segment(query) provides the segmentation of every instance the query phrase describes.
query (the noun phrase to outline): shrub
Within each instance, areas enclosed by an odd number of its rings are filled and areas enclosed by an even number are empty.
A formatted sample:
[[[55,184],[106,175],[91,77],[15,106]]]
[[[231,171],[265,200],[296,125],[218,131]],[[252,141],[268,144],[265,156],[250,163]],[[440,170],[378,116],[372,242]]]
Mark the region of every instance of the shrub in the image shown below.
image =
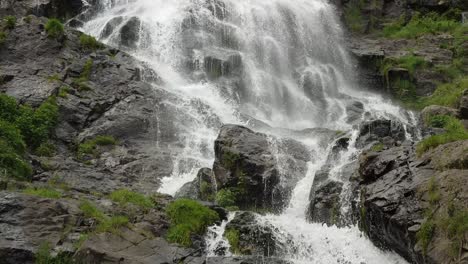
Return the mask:
[[[422,17],[419,13],[416,13],[406,25],[404,23],[402,19],[399,20],[394,23],[389,24],[385,26],[382,32],[385,37],[398,38],[416,38],[422,35],[427,34],[434,34],[444,32],[455,32],[462,24],[452,19],[448,19],[435,13],[430,13]]]
[[[1,31],[0,32],[0,45],[3,45],[5,43],[7,36],[7,34],[5,32]]]
[[[35,150],[35,154],[39,156],[46,157],[52,157],[54,156],[56,152],[56,148],[54,144],[50,142],[44,142]]]
[[[154,204],[151,199],[139,193],[124,189],[120,189],[122,190],[117,190],[111,193],[110,195],[110,199],[117,203],[124,205],[129,204],[127,203],[133,204],[142,208],[147,209],[154,207]]]
[[[220,219],[216,212],[206,207],[195,201],[187,199],[178,199],[167,206],[166,212],[171,222],[171,226],[168,232],[168,241],[178,243],[184,246],[190,246],[191,244],[190,236],[193,234],[203,234],[206,230],[206,228]]]
[[[56,256],[52,256],[51,251],[51,249],[49,243],[42,243],[34,257],[35,263],[36,264],[70,264],[74,263],[72,254],[63,252],[58,253]]]
[[[21,114],[17,121],[18,126],[20,129],[24,139],[28,145],[35,149],[48,140],[49,137],[52,130],[55,126],[57,122],[58,118],[58,108],[55,97],[51,97],[35,110],[28,106],[21,106],[20,109]]]
[[[224,207],[228,207],[235,206],[236,204],[236,193],[233,191],[229,189],[223,189],[219,191],[216,196],[216,203],[220,206]]]
[[[32,170],[30,165],[22,159],[22,157],[16,153],[14,149],[5,142],[4,140],[0,139],[0,175],[5,174],[5,176],[11,176],[20,180],[28,180],[32,174]]]
[[[87,140],[83,143],[79,145],[78,150],[78,157],[81,158],[88,154],[97,157],[100,155],[98,148],[98,146],[108,146],[115,145],[117,142],[114,137],[110,136],[103,135],[99,136],[98,136],[93,139]]]
[[[20,154],[20,155],[24,153],[26,147],[23,138],[19,129],[14,125],[9,122],[0,119],[0,140],[4,140],[2,141],[9,146],[10,146],[14,153]]]
[[[49,37],[53,38],[57,38],[63,35],[64,31],[64,27],[62,23],[57,19],[49,19],[45,26],[45,29]]]
[[[461,122],[461,121],[453,117],[447,116],[442,117],[440,116],[436,118],[439,120],[443,120],[444,124],[445,133],[431,136],[425,139],[418,143],[416,150],[419,156],[427,151],[436,147],[440,145],[460,140],[464,140],[468,139],[468,133]]]
[[[16,99],[12,97],[2,93],[0,93],[0,119],[2,119],[12,123],[15,122],[15,121],[18,116],[20,112],[19,113],[18,105]]]
[[[234,229],[229,229],[225,231],[224,236],[228,241],[230,245],[230,251],[235,254],[242,254],[239,241],[240,239],[239,231]]]
[[[85,34],[81,34],[80,38],[80,42],[81,46],[85,49],[94,50],[100,49],[104,46],[96,40],[93,36],[90,36]]]
[[[16,17],[14,16],[6,16],[4,19],[6,28],[11,29],[13,29],[16,25]]]
[[[23,193],[27,194],[41,197],[46,198],[57,199],[62,197],[62,193],[53,189],[49,188],[28,188],[24,190]]]
[[[99,225],[96,228],[96,232],[105,232],[118,233],[119,229],[124,226],[127,226],[129,222],[128,218],[124,216],[114,216],[110,217],[106,215],[100,210],[92,203],[88,201],[83,201],[80,205],[80,210],[84,213],[85,217],[95,219]]]
[[[421,246],[423,250],[423,254],[427,254],[427,249],[432,239],[435,228],[435,225],[431,219],[427,219],[421,226],[419,231],[417,232],[416,237]]]

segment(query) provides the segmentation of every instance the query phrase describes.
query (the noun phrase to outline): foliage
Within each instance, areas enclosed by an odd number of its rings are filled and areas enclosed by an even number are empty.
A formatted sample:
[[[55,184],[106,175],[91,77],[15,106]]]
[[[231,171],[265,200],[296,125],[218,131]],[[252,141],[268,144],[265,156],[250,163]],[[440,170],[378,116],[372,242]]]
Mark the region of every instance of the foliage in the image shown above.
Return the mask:
[[[230,189],[223,189],[219,191],[216,196],[216,203],[220,206],[224,207],[228,207],[235,206],[236,204],[236,193]]]
[[[62,193],[53,189],[49,188],[28,188],[23,191],[26,194],[37,196],[45,198],[57,199],[62,197]]]
[[[4,44],[6,40],[7,36],[7,34],[5,32],[1,31],[0,32],[0,45]]]
[[[105,232],[118,233],[120,227],[127,226],[129,222],[128,218],[124,216],[114,216],[110,217],[105,214],[92,203],[85,200],[80,205],[80,210],[84,213],[85,217],[95,219],[99,225],[95,228],[97,233]]]
[[[365,21],[361,11],[362,7],[362,5],[361,1],[357,0],[352,0],[347,3],[345,7],[344,14],[345,21],[349,28],[353,31],[359,33],[363,33],[365,29]]]
[[[67,98],[68,96],[69,91],[70,93],[70,88],[66,86],[64,86],[60,88],[58,95],[58,97],[63,98]]]
[[[0,139],[0,175],[11,176],[18,179],[22,180],[26,180],[30,178],[32,171],[31,167],[28,163],[24,161],[21,155],[15,153],[16,150],[9,145],[6,141]]]
[[[13,29],[16,25],[16,17],[14,16],[6,16],[4,19],[6,28],[11,29]]]
[[[422,57],[413,55],[407,55],[402,57],[394,58],[386,58],[383,62],[381,67],[381,71],[385,77],[386,76],[388,75],[388,71],[393,68],[398,67],[407,69],[411,76],[415,75],[414,74],[416,69],[425,67],[427,66],[427,62]]]
[[[443,117],[436,117],[440,120],[444,119],[444,128],[446,131],[445,133],[431,136],[422,140],[422,141],[418,143],[416,150],[419,156],[427,151],[436,147],[440,145],[456,141],[468,139],[468,131],[464,127],[460,120],[449,116]]]
[[[20,131],[16,126],[9,122],[0,119],[0,138],[3,142],[8,144],[15,153],[19,154],[23,154],[26,148],[26,146],[23,140],[23,136],[22,136]]]
[[[440,226],[450,240],[450,252],[452,256],[458,256],[460,250],[463,246],[464,240],[466,235],[468,231],[468,210],[464,209],[456,209],[452,212],[449,212],[449,216],[443,219],[439,222]]]
[[[451,83],[447,83],[445,84],[439,85],[435,91],[431,96],[427,97],[421,98],[416,102],[413,105],[415,108],[420,109],[430,105],[438,105],[452,107],[456,107],[459,101],[462,96],[464,91],[468,86],[468,77],[464,77],[458,79]]]
[[[193,234],[203,234],[208,226],[213,224],[220,219],[216,212],[208,208],[193,200],[185,199],[178,199],[167,206],[166,212],[171,222],[171,226],[168,232],[168,240],[186,246],[190,246],[191,244],[190,236]]]
[[[39,156],[46,157],[52,157],[54,156],[56,152],[56,148],[55,145],[50,142],[44,142],[35,150],[35,154]]]
[[[15,121],[18,116],[20,112],[19,113],[18,105],[16,99],[12,97],[2,93],[0,93],[0,118],[9,122],[15,122]]]
[[[230,245],[230,249],[232,253],[237,254],[241,254],[240,241],[239,242],[240,238],[239,231],[235,229],[229,229],[225,231],[224,236],[228,241]]]
[[[152,200],[142,194],[138,193],[125,189],[120,189],[122,190],[117,190],[111,193],[110,195],[110,199],[119,204],[124,205],[129,204],[127,203],[133,204],[142,208],[147,209],[153,208],[155,206]]]
[[[432,239],[435,228],[435,225],[431,219],[426,219],[426,220],[421,226],[419,231],[417,232],[416,237],[421,246],[423,250],[423,254],[426,254],[427,250],[428,247]]]
[[[104,46],[96,40],[93,36],[90,36],[85,34],[81,34],[80,37],[80,42],[81,46],[85,49],[94,50],[100,49]]]
[[[79,78],[74,79],[72,84],[76,86],[78,90],[83,91],[88,91],[92,89],[85,83],[89,81],[89,78],[90,80],[93,65],[93,61],[92,59],[88,59],[84,65],[81,73]]]
[[[441,16],[436,13],[430,13],[424,16],[417,12],[406,25],[404,22],[404,17],[400,18],[398,21],[389,24],[385,26],[382,32],[385,37],[396,38],[416,38],[422,35],[427,34],[433,34],[445,32],[455,32],[461,26],[461,23],[454,20],[445,16]]]
[[[49,19],[45,26],[45,29],[49,37],[53,38],[57,38],[63,35],[64,31],[64,27],[62,23],[57,19]]]
[[[98,146],[109,146],[117,144],[117,142],[114,137],[106,135],[99,135],[101,136],[97,136],[93,139],[87,140],[83,143],[79,145],[78,150],[78,157],[81,158],[88,154],[97,157],[100,155],[98,148]]]
[[[35,264],[68,264],[75,263],[73,260],[72,255],[68,253],[62,252],[53,257],[51,253],[51,249],[49,243],[42,243],[34,257],[35,261]]]

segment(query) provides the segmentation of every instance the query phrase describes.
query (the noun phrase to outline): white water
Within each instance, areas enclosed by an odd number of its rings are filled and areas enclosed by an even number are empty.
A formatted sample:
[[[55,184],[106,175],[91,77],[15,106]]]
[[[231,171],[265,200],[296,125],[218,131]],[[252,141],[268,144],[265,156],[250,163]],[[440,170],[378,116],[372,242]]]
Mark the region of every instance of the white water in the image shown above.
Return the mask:
[[[185,183],[193,179],[200,167],[211,167],[214,159],[213,144],[220,126],[225,123],[254,124],[257,120],[272,127],[264,127],[262,131],[280,138],[287,135],[298,140],[310,149],[312,157],[306,173],[294,189],[289,206],[282,215],[259,216],[259,221],[265,224],[271,224],[277,228],[279,237],[293,236],[294,240],[284,257],[291,259],[296,263],[405,263],[398,255],[379,250],[354,227],[344,228],[329,227],[306,222],[305,215],[308,199],[315,173],[325,164],[331,145],[315,137],[294,136],[293,130],[312,128],[324,128],[345,131],[352,137],[350,148],[338,158],[329,176],[344,183],[346,188],[348,181],[342,174],[348,164],[355,160],[359,151],[353,144],[357,136],[356,124],[363,120],[377,118],[387,118],[410,124],[415,121],[413,116],[388,102],[377,95],[365,92],[355,86],[353,63],[342,44],[345,40],[333,7],[325,0],[101,0],[103,8],[99,15],[84,25],[84,31],[111,45],[123,48],[119,31],[133,16],[141,21],[138,31],[139,38],[134,46],[126,48],[128,52],[154,69],[165,83],[161,88],[172,94],[164,102],[164,106],[172,111],[177,143],[159,142],[158,147],[168,143],[167,149],[173,150],[174,162],[173,174],[162,180],[161,192],[173,194]],[[356,101],[363,103],[365,113],[356,121],[349,121],[346,106]],[[222,235],[226,222],[224,226],[213,228],[213,235],[209,241],[209,251],[212,255],[216,246],[223,242]],[[214,57],[231,63],[228,68],[217,69],[209,57]],[[110,34],[103,35],[106,25],[117,17],[121,17]],[[344,190],[343,201],[348,201],[349,192]],[[345,214],[349,207],[345,202],[342,209]],[[242,69],[236,68],[236,61],[241,61]]]

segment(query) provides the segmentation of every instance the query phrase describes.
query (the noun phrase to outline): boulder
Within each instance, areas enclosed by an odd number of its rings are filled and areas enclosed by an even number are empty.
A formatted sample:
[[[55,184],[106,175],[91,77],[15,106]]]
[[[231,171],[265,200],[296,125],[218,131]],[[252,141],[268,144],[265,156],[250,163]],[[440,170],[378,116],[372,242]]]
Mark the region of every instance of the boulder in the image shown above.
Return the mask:
[[[421,112],[421,117],[425,120],[433,116],[440,115],[446,115],[454,117],[458,117],[460,112],[456,109],[448,107],[435,105],[431,105],[424,108]]]
[[[324,223],[329,226],[334,225],[340,225],[341,221],[341,216],[340,212],[341,204],[341,193],[343,188],[343,184],[344,183],[328,179],[323,181],[320,185],[315,185],[314,181],[314,186],[311,191],[309,208],[308,209],[308,214],[309,220],[313,222]]]
[[[203,168],[198,171],[196,178],[191,182],[187,183],[180,188],[177,192],[174,197],[177,198],[185,198],[206,201],[213,201],[215,197],[216,191],[214,184],[213,186],[214,181],[213,172],[210,168]]]
[[[467,251],[462,247],[457,249],[459,253],[455,256],[451,254],[450,244],[459,243],[455,238],[448,236],[443,221],[455,221],[453,217],[461,212],[466,212],[468,203],[467,186],[462,183],[466,180],[468,140],[442,145],[424,154],[421,158],[416,158],[413,145],[404,145],[369,154],[363,154],[360,160],[359,171],[361,177],[359,187],[361,194],[359,205],[355,209],[355,214],[359,216],[361,229],[366,233],[372,241],[378,245],[395,251],[412,263],[445,263],[465,258]],[[423,228],[426,232],[418,235]]]
[[[239,242],[235,248],[231,246],[231,251],[235,254],[259,256],[270,256],[281,255],[281,243],[275,238],[272,227],[263,225],[257,222],[255,214],[250,212],[240,212],[227,224],[224,236],[226,236],[228,232],[235,232]]]
[[[279,190],[278,185],[280,181],[279,173],[275,166],[273,153],[271,152],[268,140],[266,135],[254,132],[246,127],[231,125],[226,125],[222,127],[218,137],[215,142],[215,161],[213,167],[218,189],[235,189],[239,193],[236,205],[242,208],[264,208],[273,209],[272,201],[278,199]]]
[[[402,124],[397,121],[381,119],[377,119],[379,120],[368,121],[361,124],[358,138],[356,144],[361,147],[378,142],[382,139],[388,137],[394,140],[396,143],[404,141],[406,139],[404,127]]]
[[[137,17],[133,17],[126,21],[125,23],[120,29],[120,44],[126,48],[135,48],[137,43],[140,39],[140,29],[142,25],[141,21]]]

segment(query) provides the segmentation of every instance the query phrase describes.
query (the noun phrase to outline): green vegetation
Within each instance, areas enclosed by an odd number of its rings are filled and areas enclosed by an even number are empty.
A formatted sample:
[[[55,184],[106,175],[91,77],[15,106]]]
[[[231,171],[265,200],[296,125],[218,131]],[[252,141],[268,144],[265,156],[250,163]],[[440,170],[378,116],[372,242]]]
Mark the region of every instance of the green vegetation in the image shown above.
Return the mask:
[[[6,16],[4,19],[5,23],[5,27],[11,30],[12,29],[16,26],[16,17],[14,16]]]
[[[61,79],[59,75],[58,74],[54,74],[48,77],[47,78],[48,81],[50,82],[61,81]]]
[[[116,190],[110,194],[110,199],[115,202],[121,204],[119,205],[133,204],[144,209],[150,209],[154,207],[155,205],[151,199],[147,197],[142,194],[134,192],[129,190],[123,189],[119,190]]]
[[[425,67],[429,64],[422,57],[411,55],[407,55],[402,57],[394,58],[386,58],[381,65],[380,69],[383,75],[387,77],[388,79],[388,73],[390,69],[395,68],[402,68],[407,69],[410,74],[410,77],[414,75],[416,69]]]
[[[417,232],[416,237],[421,246],[423,250],[423,254],[427,254],[427,249],[432,239],[435,228],[435,225],[431,219],[426,219],[426,220],[421,226],[419,231]]]
[[[26,194],[37,196],[45,198],[58,199],[62,197],[62,193],[53,189],[49,188],[42,187],[40,188],[28,188],[23,191]]]
[[[378,144],[373,145],[371,149],[372,151],[377,152],[382,151],[384,149],[384,145],[382,143],[378,143]]]
[[[63,35],[64,31],[64,27],[62,23],[57,19],[49,19],[45,26],[45,29],[49,37],[53,38],[57,38]]]
[[[215,200],[218,205],[224,207],[228,207],[235,206],[236,204],[236,200],[237,200],[235,191],[234,191],[230,189],[222,189],[217,193],[216,198]]]
[[[468,86],[468,77],[464,77],[458,79],[453,82],[440,85],[438,87],[432,95],[428,97],[420,98],[413,104],[417,109],[421,109],[427,106],[432,105],[438,105],[452,107],[456,107],[464,91]]]
[[[242,252],[241,248],[240,247],[240,235],[238,230],[234,229],[229,229],[225,231],[224,236],[228,241],[230,245],[230,251],[234,254],[241,254]]]
[[[167,237],[168,241],[178,243],[184,246],[190,246],[192,243],[190,238],[192,234],[203,234],[206,230],[207,227],[219,220],[218,214],[214,211],[193,200],[185,199],[178,199],[167,206],[166,212],[171,222],[171,226],[168,232],[168,236]]]
[[[7,36],[7,34],[5,32],[1,31],[0,32],[0,45],[3,45],[5,43]]]
[[[56,148],[54,144],[50,142],[44,142],[35,150],[35,154],[39,156],[46,157],[52,157],[54,156],[56,152]]]
[[[240,156],[238,153],[226,152],[224,153],[223,154],[223,164],[226,168],[230,169],[234,169],[235,166],[237,161],[239,160]]]
[[[93,139],[87,140],[83,143],[79,145],[78,150],[78,158],[83,158],[87,155],[91,155],[96,158],[100,156],[99,146],[112,146],[117,144],[117,142],[115,138],[111,136],[101,135],[102,136],[98,136]]]
[[[18,105],[14,98],[0,93],[0,173],[4,175],[24,180],[29,179],[32,172],[30,165],[23,159],[24,154],[27,147],[35,150],[49,139],[52,130],[56,123],[58,116],[58,108],[55,102],[55,98],[51,97],[35,110],[26,105]]]
[[[429,121],[430,123],[435,122],[441,122],[443,127],[446,131],[445,133],[431,136],[422,140],[422,141],[418,143],[416,150],[419,156],[431,149],[432,149],[440,145],[456,141],[468,139],[468,131],[464,127],[460,120],[453,117],[447,116],[436,116],[431,119],[436,121]]]
[[[366,23],[361,11],[363,4],[363,2],[359,0],[351,0],[346,4],[344,12],[344,16],[346,23],[353,32],[362,33],[365,31]]]
[[[88,59],[85,64],[84,63],[83,69],[80,75],[80,77],[73,80],[73,85],[80,91],[88,91],[92,89],[85,83],[88,82],[91,76],[91,73],[93,65],[93,61],[92,59]]]
[[[80,42],[81,46],[85,49],[91,50],[95,50],[103,48],[103,45],[97,41],[94,37],[85,34],[81,34],[80,38]]]
[[[75,263],[73,260],[72,254],[68,253],[62,252],[53,257],[51,253],[51,249],[49,243],[42,243],[34,257],[35,261],[35,264],[68,264]]]
[[[66,86],[64,86],[59,89],[58,97],[63,98],[68,98],[68,95],[70,91],[70,88]]]
[[[120,228],[129,225],[129,219],[124,216],[114,216],[110,217],[105,214],[95,206],[95,205],[88,201],[83,201],[80,206],[80,210],[84,213],[85,217],[95,219],[98,224],[95,231],[99,233],[110,232],[115,234],[118,233]]]
[[[461,23],[445,16],[441,16],[436,13],[430,13],[423,16],[417,12],[406,25],[404,22],[404,18],[403,16],[397,21],[386,25],[382,32],[384,37],[397,38],[416,38],[422,35],[428,34],[432,34],[448,32],[456,32],[461,25]]]
[[[200,195],[202,200],[209,201],[213,201],[215,200],[214,193],[212,186],[212,184],[206,181],[202,180],[200,184]]]
[[[449,209],[448,217],[443,218],[439,221],[439,225],[441,229],[445,232],[447,236],[450,240],[449,251],[450,255],[455,256],[453,257],[458,257],[460,253],[460,249],[464,246],[465,236],[468,231],[468,210],[464,209],[453,208],[451,212]]]

